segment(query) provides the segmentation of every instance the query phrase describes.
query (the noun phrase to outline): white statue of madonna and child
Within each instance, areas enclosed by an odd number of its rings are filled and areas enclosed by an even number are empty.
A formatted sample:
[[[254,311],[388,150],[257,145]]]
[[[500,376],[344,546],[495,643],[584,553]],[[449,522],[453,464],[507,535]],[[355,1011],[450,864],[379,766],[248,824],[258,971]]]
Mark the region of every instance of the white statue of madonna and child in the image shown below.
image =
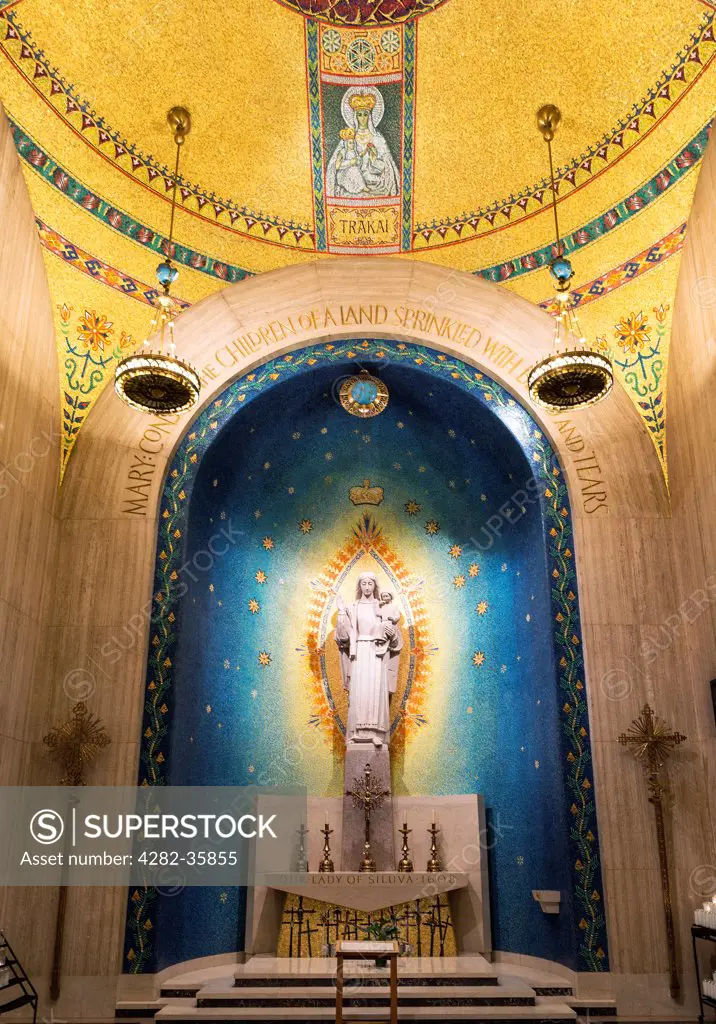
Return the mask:
[[[363,572],[358,578],[354,603],[347,605],[339,594],[337,601],[338,613],[335,638],[339,651],[342,679],[349,696],[349,705],[346,734],[348,743],[372,743],[378,748],[389,742],[390,728],[390,696],[396,692],[398,678],[399,656],[403,646],[402,632],[399,625],[400,611],[390,592],[380,590],[375,572]]]
[[[384,113],[385,106],[383,97],[377,88],[369,86],[355,86],[346,90],[341,101],[341,111],[346,127],[339,132],[340,140],[328,164],[326,175],[327,192],[329,196],[363,198],[396,196],[400,195],[400,175],[384,137],[377,129]]]

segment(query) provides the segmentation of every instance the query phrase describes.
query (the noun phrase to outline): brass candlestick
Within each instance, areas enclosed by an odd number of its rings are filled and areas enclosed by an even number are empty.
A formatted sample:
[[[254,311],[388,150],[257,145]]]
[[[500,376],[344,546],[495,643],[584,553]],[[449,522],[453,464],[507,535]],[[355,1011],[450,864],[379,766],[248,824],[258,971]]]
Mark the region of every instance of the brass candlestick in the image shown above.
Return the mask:
[[[321,831],[324,836],[323,856],[318,869],[322,873],[334,873],[334,863],[330,856],[330,848],[329,837],[334,832],[330,828],[328,823],[326,822],[324,827]]]
[[[363,857],[358,870],[362,872],[376,872],[376,865],[371,853],[370,832],[370,821],[372,811],[378,809],[382,804],[385,798],[390,795],[390,791],[381,789],[382,783],[374,776],[369,763],[364,767],[363,778],[355,778],[353,790],[346,791],[347,795],[351,796],[355,805],[363,807],[365,824],[365,835]]]
[[[686,736],[677,732],[670,732],[666,723],[655,716],[650,706],[645,703],[640,717],[634,720],[627,733],[619,736],[620,744],[629,747],[634,757],[642,763],[646,772],[649,797],[654,809],[661,874],[662,898],[664,910],[670,974],[670,990],[672,998],[678,998],[680,991],[680,981],[678,968],[665,830],[663,800],[667,787],[662,771],[664,765],[674,748],[686,740]]]
[[[306,856],[305,839],[309,832],[304,823],[301,823],[300,828],[296,832],[299,837],[299,847],[297,867],[296,871],[308,873],[309,869],[308,861]]]
[[[408,836],[413,831],[407,828],[407,820],[399,831],[403,838],[402,847],[402,856],[398,866],[399,872],[408,873],[413,873],[413,863],[409,855],[408,840]]]
[[[442,871],[442,865],[438,856],[437,845],[437,837],[440,830],[434,821],[428,830],[431,836],[430,857],[427,864],[427,871],[433,873]]]

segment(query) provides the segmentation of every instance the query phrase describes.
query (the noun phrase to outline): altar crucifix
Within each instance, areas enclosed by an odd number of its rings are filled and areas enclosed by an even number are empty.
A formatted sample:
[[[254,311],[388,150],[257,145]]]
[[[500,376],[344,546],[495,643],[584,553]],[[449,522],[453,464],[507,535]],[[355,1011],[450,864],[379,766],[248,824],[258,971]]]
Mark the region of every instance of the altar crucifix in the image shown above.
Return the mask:
[[[390,796],[390,791],[382,788],[383,784],[375,776],[368,762],[365,766],[362,778],[354,779],[353,789],[346,791],[356,806],[362,807],[364,812],[364,843],[363,858],[359,868],[360,872],[376,872],[376,864],[371,853],[370,831],[371,813],[381,807],[386,797]]]
[[[667,788],[662,771],[665,763],[674,749],[686,740],[686,736],[678,732],[670,732],[666,723],[655,716],[652,708],[645,703],[641,716],[635,719],[626,734],[619,735],[619,742],[630,749],[635,758],[641,762],[646,772],[649,800],[654,808],[661,875],[663,903],[666,927],[670,976],[670,989],[672,998],[676,998],[681,990],[677,963],[674,926],[664,821],[663,798]]]

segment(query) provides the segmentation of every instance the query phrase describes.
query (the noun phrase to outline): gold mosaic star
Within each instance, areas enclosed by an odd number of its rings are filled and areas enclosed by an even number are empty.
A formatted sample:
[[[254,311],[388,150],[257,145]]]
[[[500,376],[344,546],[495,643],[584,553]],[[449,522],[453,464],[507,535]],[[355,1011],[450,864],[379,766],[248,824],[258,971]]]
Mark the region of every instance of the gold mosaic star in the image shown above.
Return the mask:
[[[473,665],[477,667],[481,667],[485,661],[485,656],[484,652],[480,651],[476,651],[473,656]]]
[[[269,536],[263,537],[262,544],[264,549],[268,551],[273,549],[275,545],[273,539]]]
[[[477,613],[481,616],[485,615],[485,614],[488,609],[488,603],[486,600],[482,600],[477,604],[476,609]]]
[[[258,660],[259,664],[263,667],[268,667],[271,663],[271,657],[269,653],[265,651],[261,651],[258,655]]]
[[[480,569],[478,563],[471,563],[468,571],[470,578],[475,578],[479,575]]]
[[[311,519],[302,519],[298,525],[298,528],[302,534],[306,535],[312,530],[313,526]]]
[[[461,546],[455,544],[450,547],[449,552],[450,557],[457,559],[461,556],[462,552]]]
[[[405,503],[404,508],[406,512],[409,516],[414,516],[421,511],[421,506],[418,502],[412,499]]]
[[[461,574],[453,577],[453,583],[456,589],[462,589],[465,585],[465,576]]]
[[[260,584],[265,584],[268,578],[266,573],[259,569],[255,574],[255,580]]]
[[[433,536],[437,534],[440,530],[440,526],[438,522],[434,519],[426,522],[425,529],[429,536]]]
[[[260,608],[259,600],[253,598],[248,601],[248,610],[253,614],[257,614]]]

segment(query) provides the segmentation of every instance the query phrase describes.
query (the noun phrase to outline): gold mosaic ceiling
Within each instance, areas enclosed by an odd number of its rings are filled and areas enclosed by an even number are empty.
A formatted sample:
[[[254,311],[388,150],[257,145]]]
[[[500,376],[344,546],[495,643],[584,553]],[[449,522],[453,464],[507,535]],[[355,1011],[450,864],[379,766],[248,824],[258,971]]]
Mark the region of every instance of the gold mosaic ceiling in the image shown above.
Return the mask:
[[[223,0],[140,0],[122,5],[103,0],[0,0],[0,98],[10,119],[36,214],[55,309],[64,431],[64,466],[85,420],[120,358],[143,340],[151,318],[156,268],[168,226],[173,147],[164,116],[178,102],[193,111],[193,128],[182,157],[175,258],[182,268],[173,293],[187,305],[244,276],[310,259],[339,257],[348,252],[400,253],[482,275],[547,306],[552,292],[547,270],[553,234],[544,144],[536,131],[534,112],[544,102],[558,103],[564,114],[555,146],[561,228],[575,270],[574,289],[584,330],[612,352],[619,379],[636,403],[665,469],[666,370],[673,300],[685,225],[715,105],[713,5],[699,0],[664,0],[657,10],[646,0],[617,5],[598,0],[535,1],[526,7],[511,0]],[[360,93],[369,115],[359,122],[354,93]]]

